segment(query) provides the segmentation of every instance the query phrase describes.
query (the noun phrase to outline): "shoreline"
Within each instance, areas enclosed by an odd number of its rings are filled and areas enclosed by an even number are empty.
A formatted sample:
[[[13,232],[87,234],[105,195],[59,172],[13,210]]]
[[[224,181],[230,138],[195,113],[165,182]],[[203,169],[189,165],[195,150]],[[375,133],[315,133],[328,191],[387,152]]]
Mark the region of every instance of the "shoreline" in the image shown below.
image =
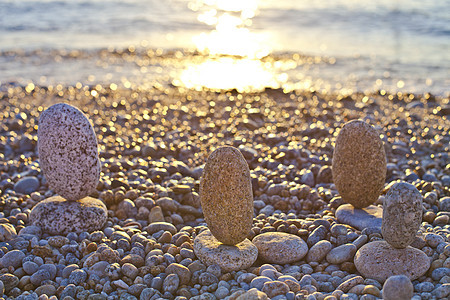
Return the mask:
[[[196,91],[183,88],[158,86],[151,89],[140,88],[123,90],[97,85],[88,86],[44,87],[31,85],[0,90],[1,143],[0,148],[0,210],[3,239],[0,243],[1,257],[14,249],[19,250],[39,267],[46,264],[55,265],[55,275],[36,284],[30,282],[32,275],[22,264],[0,270],[0,280],[4,283],[6,295],[12,299],[38,291],[54,295],[85,299],[117,299],[121,296],[131,299],[156,299],[159,292],[163,298],[192,297],[203,294],[209,297],[235,299],[241,291],[252,289],[251,280],[260,275],[260,267],[266,263],[259,259],[251,268],[236,272],[215,272],[202,267],[191,248],[194,237],[205,227],[198,201],[198,190],[202,167],[210,153],[219,146],[231,145],[240,149],[248,163],[252,179],[255,211],[250,239],[263,232],[278,231],[294,234],[305,240],[326,221],[330,228],[337,223],[335,212],[342,202],[330,178],[319,176],[320,170],[330,168],[336,136],[343,123],[353,119],[362,119],[371,124],[380,132],[385,148],[388,163],[385,189],[375,205],[382,206],[382,200],[392,182],[402,180],[414,184],[424,197],[424,215],[415,245],[429,256],[432,270],[413,282],[416,299],[439,298],[437,290],[450,283],[450,273],[437,278],[432,271],[449,265],[450,243],[449,210],[443,210],[442,199],[450,196],[449,144],[450,140],[449,99],[431,95],[365,93],[341,94],[300,91],[285,93],[277,88],[254,93]],[[94,233],[67,234],[58,245],[45,233],[33,233],[32,237],[19,234],[20,229],[26,227],[30,209],[37,203],[52,196],[40,171],[36,151],[38,117],[43,109],[58,102],[65,102],[82,109],[92,122],[98,139],[102,168],[100,183],[92,196],[101,199],[108,208],[108,223],[102,231]],[[277,272],[294,277],[300,287],[293,296],[304,297],[314,294],[315,299],[323,299],[335,292],[338,286],[354,275],[359,276],[352,259],[340,264],[331,264],[323,259],[316,262],[299,261],[288,265],[273,265]],[[365,234],[367,242],[383,240],[378,232],[367,233],[345,224],[345,232],[337,234],[328,229],[325,237],[334,247],[352,242]],[[173,293],[164,294],[165,270],[173,262],[187,266],[191,276],[188,284],[178,286]],[[144,230],[156,216],[151,209],[160,206],[165,221],[176,226],[177,234],[149,233]],[[369,288],[359,294],[344,292],[349,298],[380,299],[382,283],[365,278],[362,284]],[[101,253],[109,248],[113,258],[102,257],[100,261],[107,261],[108,267],[98,272],[86,264],[90,253]],[[23,177],[33,177],[39,183],[35,190],[25,194],[19,194],[17,184]],[[156,200],[168,197],[183,207],[173,211]],[[74,264],[86,275],[82,281],[71,277],[68,266]],[[7,224],[12,224],[18,237],[4,235]],[[211,281],[199,280],[201,272],[212,274]],[[429,235],[441,240],[438,245],[424,237]],[[139,262],[125,257],[131,254],[141,256]],[[293,290],[283,296],[276,299],[291,299]],[[129,198],[131,207],[119,205]],[[117,231],[126,236],[123,240],[117,238]],[[156,258],[149,260],[151,250]],[[311,277],[315,283],[305,283]],[[181,186],[190,192],[181,192]]]
[[[389,93],[433,94],[440,97],[448,97],[449,93],[445,65],[432,64],[420,66],[412,62],[398,62],[385,57],[365,56],[331,56],[291,51],[276,51],[257,59],[245,56],[220,54],[211,55],[192,49],[169,49],[133,46],[119,48],[79,49],[34,49],[28,50],[18,49],[0,51],[0,62],[3,66],[3,71],[0,77],[0,87],[34,85],[41,86],[74,86],[78,84],[92,86],[99,84],[104,86],[114,83],[119,87],[137,89],[141,87],[149,89],[159,85],[169,88],[173,86],[198,89],[207,88],[221,90],[236,88],[242,92],[263,91],[264,88],[282,88],[286,91],[294,91],[302,90],[351,94],[355,92],[372,93],[383,90]]]

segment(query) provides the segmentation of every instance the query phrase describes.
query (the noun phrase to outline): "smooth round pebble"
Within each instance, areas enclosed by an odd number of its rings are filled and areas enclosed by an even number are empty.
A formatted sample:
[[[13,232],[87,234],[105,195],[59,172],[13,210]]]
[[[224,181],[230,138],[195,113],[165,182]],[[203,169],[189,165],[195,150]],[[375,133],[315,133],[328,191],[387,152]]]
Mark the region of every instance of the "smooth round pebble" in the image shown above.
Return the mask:
[[[347,261],[353,260],[355,254],[357,250],[357,247],[353,244],[349,243],[351,244],[344,244],[332,249],[326,256],[327,261],[331,264],[340,264]]]
[[[404,275],[395,275],[389,277],[385,282],[383,286],[382,295],[384,300],[410,300],[413,295],[414,291],[413,285],[408,277]]]
[[[354,264],[358,271],[366,278],[373,278],[380,282],[384,282],[390,276],[403,274],[410,278],[410,280],[414,280],[426,273],[430,266],[430,261],[427,255],[421,250],[409,246],[403,249],[398,249],[394,248],[385,241],[376,241],[363,245],[357,252],[354,258]]]
[[[289,287],[286,283],[279,281],[268,281],[270,282],[265,282],[262,289],[262,292],[266,294],[269,298],[273,298],[279,295],[283,295],[289,292]]]
[[[0,242],[8,241],[16,237],[17,236],[17,232],[15,228],[12,224],[7,223],[4,223],[0,224]]]
[[[254,245],[258,248],[259,257],[266,262],[280,264],[286,264],[301,260],[308,252],[308,246],[301,238],[295,235],[281,232],[268,232],[256,236],[252,241]]]
[[[242,270],[251,266],[256,260],[258,256],[258,250],[256,246],[247,239],[236,245],[227,245],[222,243],[215,238],[209,230],[204,230],[194,239],[194,251],[196,255],[204,264],[208,266],[214,264],[218,264],[221,268],[222,272],[228,272]]]
[[[40,185],[39,181],[36,177],[32,176],[27,176],[20,179],[20,180],[15,183],[14,188],[15,191],[22,194],[30,194],[34,192],[38,189]]]
[[[187,285],[189,282],[191,278],[191,272],[188,268],[183,265],[176,263],[171,263],[164,271],[168,274],[177,274],[178,277],[180,281],[180,285]]]
[[[25,258],[25,254],[22,251],[18,250],[13,250],[8,252],[0,259],[0,263],[2,266],[7,268],[11,266],[15,268],[21,267],[23,258]]]
[[[333,247],[331,243],[327,240],[321,240],[312,246],[306,256],[306,260],[308,263],[311,262],[318,262],[322,261]]]
[[[180,283],[180,281],[177,274],[170,274],[164,279],[163,286],[163,290],[164,292],[168,292],[172,294],[174,294],[178,288]]]

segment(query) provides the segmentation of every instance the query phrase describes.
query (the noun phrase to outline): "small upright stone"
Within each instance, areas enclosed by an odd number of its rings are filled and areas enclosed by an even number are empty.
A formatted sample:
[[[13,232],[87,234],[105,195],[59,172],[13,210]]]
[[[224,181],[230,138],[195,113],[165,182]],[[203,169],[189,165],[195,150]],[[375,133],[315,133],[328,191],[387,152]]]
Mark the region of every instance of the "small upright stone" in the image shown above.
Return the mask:
[[[405,248],[413,242],[422,220],[422,196],[415,186],[405,182],[397,182],[389,190],[384,200],[383,205],[382,233],[383,237],[389,244],[395,248]]]
[[[233,147],[226,146],[217,149],[211,153],[206,163],[200,185],[200,198],[205,220],[212,234],[221,242],[225,244],[232,245],[240,243],[248,236],[251,229],[253,214],[253,195],[249,168],[243,156],[239,150]]]
[[[386,175],[386,156],[383,144],[375,128],[361,120],[354,120],[345,124],[341,130],[336,140],[332,163],[332,171],[334,183],[343,200],[357,208],[364,208],[375,202],[383,189]]]
[[[67,200],[73,201],[81,199],[89,195],[97,186],[99,179],[101,166],[98,154],[98,146],[96,136],[92,126],[86,116],[78,109],[68,104],[60,103],[51,106],[41,114],[39,121],[38,136],[38,146],[40,165],[50,188]]]
[[[408,277],[404,275],[396,275],[388,278],[385,282],[383,286],[383,290],[382,295],[384,300],[409,300],[412,298],[414,291],[413,285]]]

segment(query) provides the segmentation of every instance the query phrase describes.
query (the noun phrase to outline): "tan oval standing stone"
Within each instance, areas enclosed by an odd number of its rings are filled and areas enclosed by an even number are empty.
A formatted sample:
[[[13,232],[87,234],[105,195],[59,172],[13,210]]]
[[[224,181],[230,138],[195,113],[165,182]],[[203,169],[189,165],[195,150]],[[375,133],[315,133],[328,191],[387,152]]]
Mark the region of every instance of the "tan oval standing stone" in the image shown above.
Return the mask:
[[[256,246],[247,239],[235,245],[227,245],[220,242],[215,238],[209,230],[203,230],[194,240],[194,254],[200,259],[202,263],[208,266],[215,264],[219,265],[223,273],[241,270],[249,268],[256,260],[258,256],[258,250]]]
[[[395,248],[405,248],[413,242],[422,221],[422,196],[415,186],[405,182],[397,182],[389,190],[383,202],[383,211],[382,226],[381,228],[383,237],[389,244]]]
[[[362,246],[355,255],[354,262],[356,269],[366,278],[372,278],[382,282],[391,276],[396,275],[405,275],[413,281],[426,273],[430,266],[430,261],[427,255],[421,250],[409,246],[403,249],[398,249],[394,248],[385,241],[375,241]]]
[[[86,116],[77,108],[65,103],[60,103],[51,106],[41,114],[39,121],[38,136],[38,146],[40,166],[51,189],[67,200],[73,201],[81,199],[92,193],[98,185],[101,167],[98,155],[98,146],[96,136],[92,126]]]
[[[205,220],[211,232],[220,242],[230,245],[234,245],[244,240],[248,235],[251,229],[253,214],[253,198],[250,174],[249,168],[243,156],[239,150],[233,147],[227,146],[216,149],[211,154],[206,163],[200,184],[200,198]]]
[[[375,202],[378,198],[384,186],[386,171],[386,156],[382,141],[374,127],[361,120],[354,120],[345,124],[341,130],[336,140],[332,163],[332,170],[334,183],[343,200],[357,208],[364,208]]]

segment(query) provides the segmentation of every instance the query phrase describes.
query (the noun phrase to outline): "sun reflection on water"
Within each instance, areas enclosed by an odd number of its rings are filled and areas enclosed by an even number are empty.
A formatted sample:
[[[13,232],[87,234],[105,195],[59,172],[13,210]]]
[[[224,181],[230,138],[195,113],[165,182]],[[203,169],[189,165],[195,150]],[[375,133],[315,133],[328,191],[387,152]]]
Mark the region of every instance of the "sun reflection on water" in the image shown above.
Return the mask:
[[[188,8],[199,12],[198,21],[215,28],[209,32],[200,34],[192,38],[194,44],[199,52],[205,55],[205,60],[198,64],[190,64],[180,75],[178,80],[174,80],[174,84],[196,89],[208,88],[213,89],[236,89],[240,91],[250,91],[261,90],[267,87],[278,88],[284,76],[276,76],[272,70],[271,65],[263,62],[262,59],[271,53],[268,36],[263,33],[257,33],[250,30],[252,23],[252,18],[258,14],[258,0],[198,0],[190,3]]]
[[[231,57],[220,57],[216,59],[209,59],[201,64],[189,66],[180,76],[180,80],[183,85],[189,88],[200,89],[204,87],[216,90],[226,90],[235,89],[240,92],[248,92],[258,90],[262,90],[266,87],[276,88],[280,86],[278,82],[284,78],[277,79],[271,71],[267,70],[262,62],[258,60],[248,59],[238,59]]]

